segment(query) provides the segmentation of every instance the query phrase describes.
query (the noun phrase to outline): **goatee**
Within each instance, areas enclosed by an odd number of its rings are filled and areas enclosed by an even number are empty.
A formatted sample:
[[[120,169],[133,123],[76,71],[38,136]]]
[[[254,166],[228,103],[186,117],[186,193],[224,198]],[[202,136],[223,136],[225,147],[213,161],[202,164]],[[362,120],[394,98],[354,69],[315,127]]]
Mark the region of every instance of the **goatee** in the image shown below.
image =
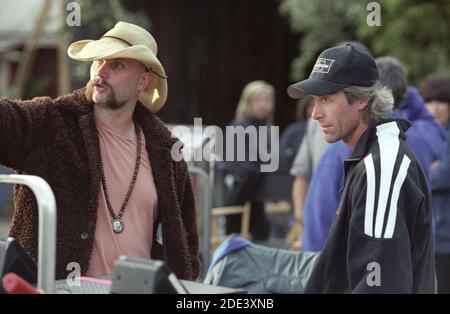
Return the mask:
[[[98,105],[102,105],[107,107],[111,109],[117,109],[121,108],[125,106],[126,102],[118,102],[115,95],[114,91],[111,85],[108,82],[98,77],[93,79],[92,79],[86,84],[85,95],[86,99],[95,103]],[[106,94],[106,101],[101,103],[96,103],[93,98],[94,86],[100,86],[106,89],[107,87]]]

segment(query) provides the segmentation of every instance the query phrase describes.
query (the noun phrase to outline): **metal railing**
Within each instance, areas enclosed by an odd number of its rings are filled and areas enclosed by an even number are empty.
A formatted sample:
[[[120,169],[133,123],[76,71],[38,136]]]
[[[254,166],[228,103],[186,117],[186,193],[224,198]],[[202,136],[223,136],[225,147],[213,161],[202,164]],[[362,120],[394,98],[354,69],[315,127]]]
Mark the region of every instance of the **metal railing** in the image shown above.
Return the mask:
[[[203,237],[202,241],[203,245],[202,251],[202,255],[204,267],[203,268],[205,272],[209,266],[210,260],[210,246],[211,230],[210,226],[211,214],[211,210],[213,202],[212,197],[210,177],[205,170],[199,167],[193,166],[189,166],[189,173],[197,175],[201,180],[201,193],[202,197],[201,204],[203,219]]]
[[[10,174],[12,175],[0,175],[0,183],[22,184],[28,186],[35,195],[38,207],[39,222],[38,223],[38,279],[37,288],[42,290],[47,293],[53,293],[55,276],[56,244],[56,202],[53,192],[47,182],[38,176]]]

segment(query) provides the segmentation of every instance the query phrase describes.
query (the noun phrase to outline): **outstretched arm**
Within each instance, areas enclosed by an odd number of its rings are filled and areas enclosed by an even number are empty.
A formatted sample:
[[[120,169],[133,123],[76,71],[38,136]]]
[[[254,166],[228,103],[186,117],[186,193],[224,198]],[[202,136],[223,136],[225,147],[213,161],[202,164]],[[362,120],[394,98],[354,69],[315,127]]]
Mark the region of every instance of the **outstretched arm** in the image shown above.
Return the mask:
[[[49,97],[36,98],[28,101],[16,100],[11,100],[0,96],[0,163],[14,169],[22,169],[22,164],[24,159],[31,150],[32,146],[40,137],[44,136],[43,127],[48,118],[48,108],[52,101]]]

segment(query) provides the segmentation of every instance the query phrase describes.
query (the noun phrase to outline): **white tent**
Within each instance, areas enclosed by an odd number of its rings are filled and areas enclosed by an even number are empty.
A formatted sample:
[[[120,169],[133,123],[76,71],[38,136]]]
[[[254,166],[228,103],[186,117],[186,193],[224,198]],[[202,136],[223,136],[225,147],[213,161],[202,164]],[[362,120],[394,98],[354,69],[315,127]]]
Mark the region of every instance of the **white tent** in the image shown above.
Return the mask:
[[[65,16],[70,12],[66,11],[66,0],[0,0],[0,93],[4,96],[21,98],[24,93],[25,85],[27,81],[34,61],[35,51],[39,48],[52,48],[58,50],[58,86],[59,94],[63,94],[67,92],[70,85],[67,62],[65,54],[66,45],[62,33],[62,27],[65,22]],[[9,81],[12,71],[11,63],[18,64],[12,84]],[[20,52],[15,49],[23,46],[24,50]]]
[[[25,44],[30,38],[45,4],[45,0],[0,0],[0,49],[8,48]],[[57,45],[61,23],[64,22],[62,0],[53,0],[38,41],[40,47]]]

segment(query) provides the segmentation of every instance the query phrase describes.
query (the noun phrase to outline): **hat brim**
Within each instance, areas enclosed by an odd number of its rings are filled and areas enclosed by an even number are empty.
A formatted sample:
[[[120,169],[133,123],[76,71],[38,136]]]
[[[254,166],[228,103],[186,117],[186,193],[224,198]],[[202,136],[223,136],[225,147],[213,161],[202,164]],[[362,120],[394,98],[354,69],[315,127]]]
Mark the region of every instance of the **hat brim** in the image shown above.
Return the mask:
[[[288,95],[292,98],[297,99],[302,97],[306,94],[308,94],[316,96],[320,96],[332,94],[348,86],[340,83],[332,82],[320,79],[310,79],[305,80],[289,86],[287,90]]]
[[[149,69],[158,74],[153,74],[152,80],[147,89],[139,94],[138,100],[153,112],[159,111],[166,102],[167,94],[167,81],[164,69],[152,50],[146,46],[140,45],[129,46],[119,41],[107,38],[103,38],[99,40],[84,40],[75,42],[68,47],[68,54],[70,58],[81,61],[93,61],[101,59],[113,59],[122,58],[133,59],[141,62]]]

